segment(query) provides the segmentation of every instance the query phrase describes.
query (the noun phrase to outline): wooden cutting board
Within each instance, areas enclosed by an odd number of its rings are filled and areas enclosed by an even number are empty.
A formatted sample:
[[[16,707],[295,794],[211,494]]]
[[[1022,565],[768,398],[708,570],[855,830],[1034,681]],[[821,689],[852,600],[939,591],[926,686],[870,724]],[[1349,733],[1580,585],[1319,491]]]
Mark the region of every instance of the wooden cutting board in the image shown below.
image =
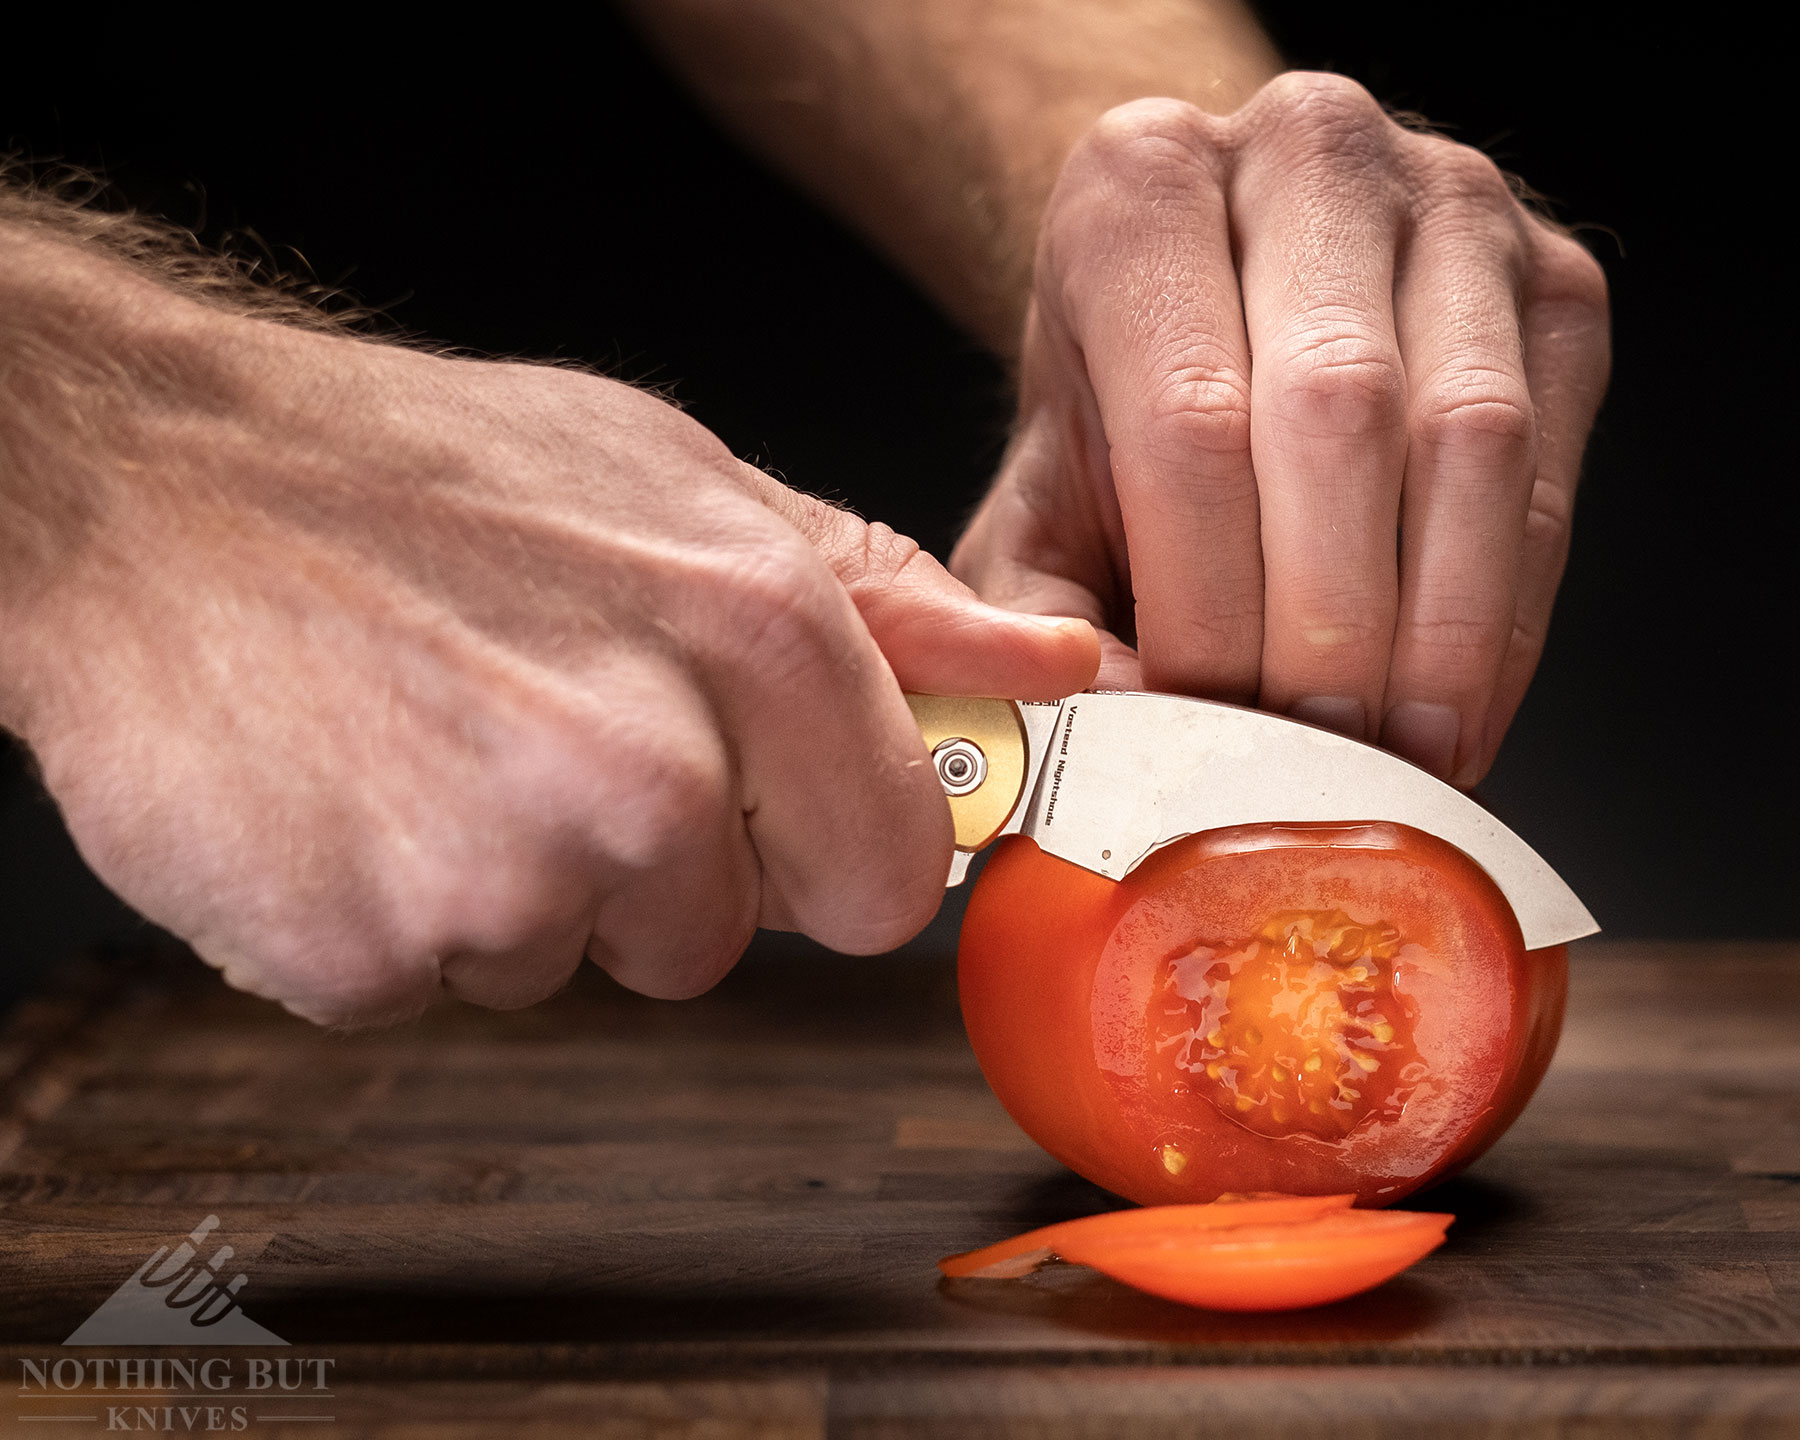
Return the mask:
[[[1018,1132],[988,1093],[960,1030],[951,958],[938,952],[857,961],[770,944],[702,1000],[676,1004],[630,996],[593,971],[549,1004],[502,1016],[447,1003],[414,1026],[354,1037],[322,1032],[234,992],[180,951],[87,960],[14,1017],[0,1050],[0,1357],[20,1394],[0,1400],[0,1434],[87,1433],[116,1418],[94,1356],[327,1360],[325,1388],[231,1392],[248,1432],[340,1435],[1092,1435],[1358,1436],[1800,1434],[1800,945],[1588,944],[1576,948],[1569,1028],[1549,1079],[1516,1128],[1467,1175],[1417,1200],[1460,1216],[1444,1249],[1380,1291],[1324,1309],[1281,1316],[1214,1316],[1166,1304],[1070,1266],[1022,1283],[940,1281],[938,1256],[1117,1202],[1061,1169]],[[152,1255],[212,1215],[232,1249],[241,1313],[290,1343],[287,1350],[72,1348],[60,1344]],[[144,1410],[177,1430],[181,1403],[157,1393]],[[80,1360],[80,1383],[59,1391],[53,1362]]]

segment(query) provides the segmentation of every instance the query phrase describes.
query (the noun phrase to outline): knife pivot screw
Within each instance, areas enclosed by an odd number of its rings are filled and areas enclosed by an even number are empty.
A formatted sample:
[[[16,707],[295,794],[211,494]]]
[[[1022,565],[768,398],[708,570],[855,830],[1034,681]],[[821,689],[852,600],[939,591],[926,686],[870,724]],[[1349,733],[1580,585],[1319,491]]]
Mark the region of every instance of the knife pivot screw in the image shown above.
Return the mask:
[[[951,738],[941,742],[932,750],[932,758],[945,794],[954,797],[968,794],[980,787],[987,775],[987,759],[979,746],[965,738]]]

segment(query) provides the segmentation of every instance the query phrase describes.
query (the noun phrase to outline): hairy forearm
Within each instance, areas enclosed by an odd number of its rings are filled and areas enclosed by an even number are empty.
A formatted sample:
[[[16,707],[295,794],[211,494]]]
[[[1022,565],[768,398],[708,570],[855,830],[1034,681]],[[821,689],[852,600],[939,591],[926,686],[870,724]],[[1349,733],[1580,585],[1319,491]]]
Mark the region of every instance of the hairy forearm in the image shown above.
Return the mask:
[[[148,312],[138,275],[62,233],[0,214],[0,618],[11,636],[34,595],[68,567],[116,493],[136,395],[157,370],[144,350]]]
[[[206,483],[174,442],[199,430],[228,430],[254,384],[255,366],[243,364],[244,335],[266,327],[243,324],[245,316],[304,308],[244,281],[232,265],[149,221],[87,208],[0,173],[0,726],[28,735],[40,678],[51,668],[81,663],[82,636],[68,622],[67,596],[107,591],[124,571],[119,559],[160,513],[194,504]],[[60,627],[41,623],[54,608],[65,617]]]
[[[1003,356],[1016,353],[1028,293],[1038,220],[1064,158],[1077,138],[1109,107],[1144,96],[1171,96],[1220,114],[1234,110],[1280,68],[1279,56],[1238,0],[800,0],[625,0],[626,7],[726,124],[850,221],[979,338]]]
[[[340,331],[358,316],[324,308],[304,288],[256,274],[254,266],[204,249],[188,233],[148,217],[91,204],[98,182],[76,174],[48,181],[0,160],[0,723],[18,731],[26,701],[22,691],[37,613],[49,593],[88,585],[109,566],[108,552],[143,528],[152,512],[203,510],[207,481],[181,443],[201,431],[221,437],[244,429],[244,417],[281,404],[291,388],[267,375],[259,346],[272,330]]]

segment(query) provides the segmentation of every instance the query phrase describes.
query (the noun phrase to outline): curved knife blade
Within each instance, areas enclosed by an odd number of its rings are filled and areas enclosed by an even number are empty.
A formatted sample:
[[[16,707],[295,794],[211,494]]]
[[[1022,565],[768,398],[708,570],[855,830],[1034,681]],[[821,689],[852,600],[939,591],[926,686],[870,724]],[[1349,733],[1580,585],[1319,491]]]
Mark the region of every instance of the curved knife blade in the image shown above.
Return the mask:
[[[1029,795],[1001,833],[1024,833],[1047,852],[1110,878],[1122,878],[1162,845],[1200,831],[1252,823],[1394,821],[1436,835],[1463,850],[1493,878],[1517,915],[1528,949],[1563,943],[1598,932],[1598,924],[1559,875],[1520,838],[1460,791],[1390,753],[1298,721],[1216,702],[1141,692],[1101,692],[1076,695],[1056,705],[1021,705],[1031,745]]]

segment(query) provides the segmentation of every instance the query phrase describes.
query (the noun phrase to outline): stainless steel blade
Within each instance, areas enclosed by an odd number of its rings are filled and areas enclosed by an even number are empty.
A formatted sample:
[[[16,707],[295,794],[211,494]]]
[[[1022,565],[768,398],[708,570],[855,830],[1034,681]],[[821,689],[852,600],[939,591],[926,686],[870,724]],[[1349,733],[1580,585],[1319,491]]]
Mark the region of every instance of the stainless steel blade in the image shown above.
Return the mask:
[[[1200,831],[1252,823],[1365,820],[1399,822],[1440,837],[1464,851],[1492,877],[1517,915],[1528,949],[1563,943],[1597,932],[1598,925],[1567,884],[1519,837],[1455,788],[1390,753],[1303,723],[1216,702],[1145,693],[1105,692],[1077,695],[1062,703],[1052,730],[1043,723],[1051,706],[1027,707],[1036,788],[1005,829],[1025,834],[1050,853],[1107,877],[1122,878],[1162,845]]]

